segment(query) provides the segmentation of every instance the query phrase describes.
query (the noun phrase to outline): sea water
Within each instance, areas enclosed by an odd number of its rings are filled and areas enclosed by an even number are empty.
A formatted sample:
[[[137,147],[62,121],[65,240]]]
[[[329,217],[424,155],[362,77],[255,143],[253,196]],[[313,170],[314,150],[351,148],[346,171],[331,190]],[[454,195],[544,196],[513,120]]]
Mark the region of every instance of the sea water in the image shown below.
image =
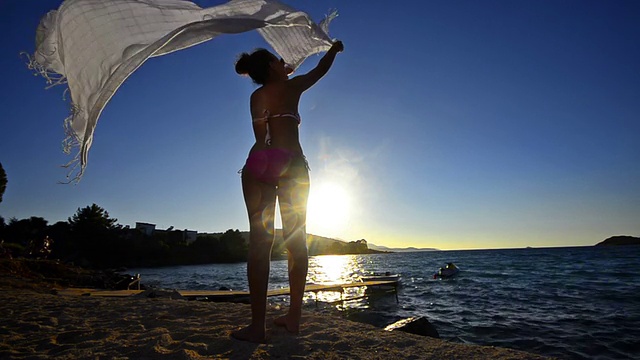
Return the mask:
[[[350,288],[344,294],[325,292],[305,295],[306,310],[333,314],[382,327],[401,319],[413,316],[425,316],[437,329],[442,339],[454,342],[504,347],[568,359],[640,359],[640,246],[577,247],[458,251],[439,251],[366,255],[318,256],[310,258],[308,283],[328,284],[358,281],[360,276],[375,272],[391,272],[403,275],[397,296],[377,295],[365,297],[364,288]],[[222,287],[238,290],[247,290],[246,263],[138,269],[128,270],[141,274],[143,284],[169,289],[203,289],[216,290]],[[288,287],[286,261],[272,261],[269,289]],[[448,262],[454,263],[462,270],[454,279],[434,279],[433,274]],[[287,296],[268,299],[272,306],[286,305]],[[360,299],[342,302],[340,297]]]

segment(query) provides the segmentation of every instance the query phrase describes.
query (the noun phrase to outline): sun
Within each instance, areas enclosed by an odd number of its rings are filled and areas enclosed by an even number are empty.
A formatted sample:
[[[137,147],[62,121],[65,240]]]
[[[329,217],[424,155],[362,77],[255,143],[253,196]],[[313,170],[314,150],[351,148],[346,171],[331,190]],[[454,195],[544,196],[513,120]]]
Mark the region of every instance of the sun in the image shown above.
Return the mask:
[[[341,230],[345,229],[349,222],[349,218],[351,207],[351,199],[348,192],[344,186],[334,182],[325,182],[317,184],[312,184],[309,196],[307,216],[307,226],[310,231],[322,236],[332,236],[340,234]]]

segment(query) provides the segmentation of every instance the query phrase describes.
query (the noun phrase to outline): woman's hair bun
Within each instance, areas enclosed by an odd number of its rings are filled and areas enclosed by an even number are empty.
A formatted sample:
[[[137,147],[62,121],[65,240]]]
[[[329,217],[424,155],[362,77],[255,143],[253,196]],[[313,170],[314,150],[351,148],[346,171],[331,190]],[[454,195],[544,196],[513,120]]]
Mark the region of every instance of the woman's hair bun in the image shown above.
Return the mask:
[[[235,65],[235,70],[238,74],[243,75],[248,75],[249,73],[249,69],[251,58],[250,60],[250,55],[247,53],[242,53]]]

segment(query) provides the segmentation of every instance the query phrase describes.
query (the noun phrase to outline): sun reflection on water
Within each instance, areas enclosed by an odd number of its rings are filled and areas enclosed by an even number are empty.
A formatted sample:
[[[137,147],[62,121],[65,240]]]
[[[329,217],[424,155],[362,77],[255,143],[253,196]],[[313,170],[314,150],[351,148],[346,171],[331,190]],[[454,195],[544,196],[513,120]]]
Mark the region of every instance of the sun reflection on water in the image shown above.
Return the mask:
[[[357,282],[363,271],[362,265],[358,263],[356,256],[346,255],[325,255],[323,256],[314,256],[309,259],[309,268],[307,280],[307,284],[335,284]],[[318,292],[317,295],[311,292],[305,293],[305,301],[310,301],[335,302],[340,300],[364,295],[364,287],[353,287],[345,290],[342,296],[339,292],[327,291]],[[343,306],[338,301],[337,306]]]

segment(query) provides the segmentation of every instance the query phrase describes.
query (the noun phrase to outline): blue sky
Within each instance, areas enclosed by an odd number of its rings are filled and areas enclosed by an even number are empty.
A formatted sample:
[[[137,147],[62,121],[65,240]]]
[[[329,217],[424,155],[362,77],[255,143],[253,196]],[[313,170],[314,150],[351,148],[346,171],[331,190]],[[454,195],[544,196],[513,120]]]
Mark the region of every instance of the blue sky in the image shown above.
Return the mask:
[[[346,45],[329,74],[305,94],[301,102],[301,142],[311,166],[312,189],[307,232],[351,241],[363,238],[378,245],[465,249],[540,246],[592,245],[613,234],[640,235],[640,19],[640,3],[633,1],[415,1],[397,7],[390,1],[291,0],[286,3],[307,12],[318,21],[333,7],[340,11],[329,30]],[[42,216],[52,224],[72,216],[77,209],[96,203],[125,226],[139,221],[203,232],[220,232],[229,229],[249,229],[238,174],[253,140],[247,100],[254,87],[249,80],[236,75],[232,64],[239,53],[267,45],[256,32],[227,36],[169,55],[150,59],[124,83],[106,107],[98,123],[86,173],[78,185],[58,185],[67,173],[60,166],[71,159],[61,151],[63,120],[69,114],[61,86],[45,90],[45,80],[31,74],[19,52],[33,52],[36,27],[41,16],[60,5],[60,0],[0,0],[0,30],[4,35],[0,50],[0,68],[3,84],[0,89],[0,160],[10,180],[0,210],[4,219]],[[306,72],[318,62],[319,56],[312,56],[297,71]],[[195,1],[204,8],[224,1]]]

